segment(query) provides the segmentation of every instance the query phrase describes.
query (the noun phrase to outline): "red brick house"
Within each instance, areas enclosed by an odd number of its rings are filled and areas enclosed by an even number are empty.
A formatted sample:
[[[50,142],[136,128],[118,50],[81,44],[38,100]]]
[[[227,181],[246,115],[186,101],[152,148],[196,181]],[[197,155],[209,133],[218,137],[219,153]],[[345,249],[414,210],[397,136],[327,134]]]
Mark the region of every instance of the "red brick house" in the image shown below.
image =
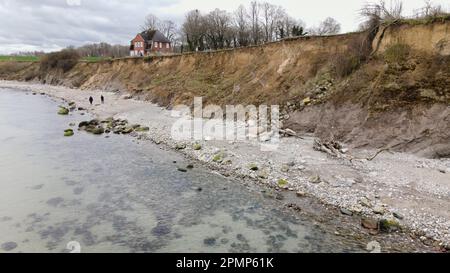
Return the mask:
[[[150,30],[139,33],[131,42],[130,51],[130,56],[146,56],[152,53],[172,53],[172,45],[170,40],[166,37],[158,30]]]

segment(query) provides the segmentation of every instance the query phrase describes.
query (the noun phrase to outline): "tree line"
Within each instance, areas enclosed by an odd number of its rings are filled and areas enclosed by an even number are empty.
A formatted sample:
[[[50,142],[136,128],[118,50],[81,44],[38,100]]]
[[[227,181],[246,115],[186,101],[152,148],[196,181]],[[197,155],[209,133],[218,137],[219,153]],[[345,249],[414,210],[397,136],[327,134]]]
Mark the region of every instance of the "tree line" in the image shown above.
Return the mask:
[[[334,18],[327,18],[318,26],[313,28],[307,29],[305,24],[302,20],[291,17],[283,7],[271,4],[267,2],[261,2],[253,1],[248,8],[241,4],[234,12],[217,9],[205,14],[197,10],[193,10],[187,13],[181,26],[177,26],[173,21],[169,20],[162,21],[156,16],[152,14],[147,16],[142,27],[143,30],[155,29],[159,30],[164,34],[177,46],[180,51],[195,51],[214,50],[237,47],[243,47],[253,45],[258,45],[290,37],[304,36],[308,34],[315,35],[327,35],[336,34],[341,31],[341,26]]]

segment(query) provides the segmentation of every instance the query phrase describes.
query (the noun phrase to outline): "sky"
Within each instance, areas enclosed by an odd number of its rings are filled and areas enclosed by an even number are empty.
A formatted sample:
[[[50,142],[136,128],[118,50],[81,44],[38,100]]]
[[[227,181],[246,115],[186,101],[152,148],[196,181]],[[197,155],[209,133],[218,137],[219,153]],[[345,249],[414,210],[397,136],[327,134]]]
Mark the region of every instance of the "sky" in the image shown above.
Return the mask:
[[[89,43],[107,42],[113,44],[120,44],[127,45],[140,29],[146,15],[152,13],[163,19],[170,19],[180,24],[188,11],[196,9],[206,13],[217,8],[232,12],[241,4],[248,6],[252,0],[228,0],[222,1],[202,0],[52,0],[0,0],[0,54],[9,54],[21,51],[29,51],[42,50],[47,52],[59,50],[68,46],[79,46]],[[269,2],[284,7],[291,16],[305,22],[308,28],[317,25],[327,17],[333,17],[341,23],[343,32],[348,32],[356,30],[361,22],[358,12],[361,7],[370,0],[265,0]],[[411,14],[416,9],[424,6],[424,0],[404,0],[405,14]],[[450,9],[450,0],[434,0],[433,3],[440,4],[445,8]]]

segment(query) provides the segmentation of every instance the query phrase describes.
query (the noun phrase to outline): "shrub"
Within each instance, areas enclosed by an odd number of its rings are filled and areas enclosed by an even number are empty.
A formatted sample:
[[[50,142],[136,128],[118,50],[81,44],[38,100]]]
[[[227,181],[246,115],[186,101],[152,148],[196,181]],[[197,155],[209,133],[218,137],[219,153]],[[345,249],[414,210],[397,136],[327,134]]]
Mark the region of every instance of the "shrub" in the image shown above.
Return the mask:
[[[332,60],[334,69],[337,76],[341,78],[348,76],[352,73],[359,68],[362,63],[365,62],[370,55],[372,48],[371,43],[373,38],[370,34],[367,36],[361,36],[353,38],[349,43],[346,49],[342,52],[337,53]]]
[[[80,58],[79,54],[75,50],[71,49],[66,49],[61,51],[47,54],[43,57],[41,61],[40,66],[41,71],[48,71],[53,69],[57,69],[61,70],[65,73],[72,69],[78,62]]]
[[[390,45],[386,50],[384,56],[386,62],[391,63],[400,63],[406,61],[410,53],[410,49],[409,45],[401,43],[397,43]]]

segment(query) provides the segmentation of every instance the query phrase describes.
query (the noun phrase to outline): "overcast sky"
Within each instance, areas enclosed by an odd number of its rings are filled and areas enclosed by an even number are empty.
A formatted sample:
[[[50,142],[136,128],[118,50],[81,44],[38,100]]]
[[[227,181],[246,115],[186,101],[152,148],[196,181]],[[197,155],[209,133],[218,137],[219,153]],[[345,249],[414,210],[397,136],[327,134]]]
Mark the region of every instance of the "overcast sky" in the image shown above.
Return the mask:
[[[206,0],[56,0],[0,0],[0,54],[7,54],[19,51],[32,51],[37,50],[52,51],[61,49],[70,45],[79,46],[88,43],[106,42],[114,44],[127,44],[139,30],[146,14],[152,13],[163,19],[171,19],[180,24],[186,12],[195,9],[207,12],[217,8],[233,11],[241,4],[248,6],[251,0],[224,0],[220,1]],[[283,6],[293,18],[303,20],[310,27],[315,25],[328,16],[336,18],[342,25],[343,32],[354,31],[361,21],[357,11],[368,1],[362,0],[267,0],[267,2]],[[405,11],[408,15],[415,9],[423,6],[424,0],[404,0]],[[450,8],[450,0],[434,0],[433,2],[442,5],[446,8]]]

